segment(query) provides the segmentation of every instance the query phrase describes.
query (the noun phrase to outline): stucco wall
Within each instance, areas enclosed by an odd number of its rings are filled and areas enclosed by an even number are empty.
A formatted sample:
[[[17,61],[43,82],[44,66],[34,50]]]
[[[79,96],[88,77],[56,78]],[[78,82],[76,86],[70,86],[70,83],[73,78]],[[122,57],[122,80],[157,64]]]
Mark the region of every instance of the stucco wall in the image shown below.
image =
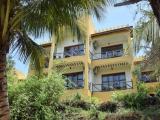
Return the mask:
[[[94,92],[92,95],[92,97],[96,97],[99,101],[99,102],[103,102],[110,101],[112,100],[112,96],[115,94],[120,92],[121,93],[125,94],[135,92],[135,90],[133,89],[128,89],[126,90],[121,90],[115,91],[101,92]]]

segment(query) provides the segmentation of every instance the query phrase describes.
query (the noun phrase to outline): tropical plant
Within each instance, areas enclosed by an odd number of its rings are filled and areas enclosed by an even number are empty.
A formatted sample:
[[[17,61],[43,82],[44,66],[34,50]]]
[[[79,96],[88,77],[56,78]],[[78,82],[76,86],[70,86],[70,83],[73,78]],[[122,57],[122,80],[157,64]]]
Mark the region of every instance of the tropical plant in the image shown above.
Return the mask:
[[[160,1],[158,0],[146,0],[150,5],[157,20],[160,27],[160,9],[159,11],[160,5]],[[123,1],[114,5],[117,6],[121,6],[133,4],[143,1],[144,0],[121,0]]]
[[[15,74],[15,63],[12,57],[13,56],[8,55],[10,56],[7,56],[7,63],[6,67],[7,73],[6,71],[7,75],[8,83],[8,87],[14,85],[12,84],[17,83],[14,81],[18,81],[18,79],[16,75]]]
[[[135,28],[135,40],[134,38],[135,48],[136,52],[138,52],[143,49],[146,55],[145,57],[144,64],[143,63],[142,67],[148,66],[147,67],[153,66],[151,67],[155,69],[153,75],[156,76],[160,75],[160,68],[159,64],[160,58],[160,51],[159,53],[160,45],[160,36],[159,31],[160,33],[160,27],[159,27],[157,22],[152,11],[146,10],[141,10],[141,11],[143,15],[137,23],[136,27]]]
[[[137,83],[137,92],[133,93],[124,93],[126,94],[122,93],[115,93],[115,96],[114,94],[113,99],[114,101],[122,103],[122,105],[126,108],[138,109],[142,109],[147,105],[146,102],[143,101],[148,100],[148,90],[145,85],[144,83]]]
[[[43,49],[34,42],[29,36],[30,35],[37,37],[41,36],[47,31],[50,35],[54,34],[57,39],[62,35],[63,31],[67,29],[69,32],[69,30],[75,35],[79,37],[84,33],[81,28],[78,20],[81,16],[95,14],[98,19],[101,15],[101,12],[106,4],[111,2],[113,0],[56,0],[0,0],[0,59],[0,102],[0,119],[7,120],[9,119],[9,107],[7,93],[7,79],[5,74],[6,66],[6,55],[12,47],[12,51],[16,50],[18,52],[20,60],[26,62],[31,58],[31,63],[35,64],[36,69],[40,70],[43,65],[42,59],[43,53]]]
[[[19,120],[17,119],[26,120],[30,120],[28,119],[37,120],[48,120],[52,119],[56,120],[57,119],[59,120],[59,113],[57,109],[58,109],[59,104],[59,100],[64,90],[64,81],[61,74],[54,72],[50,75],[47,77],[43,77],[45,78],[38,79],[38,77],[34,76],[31,77],[26,80],[22,81],[15,85],[10,86],[9,89],[9,99],[11,111],[11,119],[14,120]]]
[[[158,0],[146,0],[148,1],[144,3],[146,4],[147,2],[147,10],[146,8],[145,10],[146,6],[143,5],[142,9],[139,9],[141,10],[137,12],[139,12],[143,15],[142,16],[137,23],[135,30],[135,36],[134,34],[135,43],[134,41],[136,51],[139,51],[140,48],[142,48],[144,49],[146,53],[146,57],[144,67],[149,66],[149,67],[154,69],[155,70],[152,76],[158,76],[159,78],[160,72],[160,51],[159,53],[160,47],[160,12],[159,7],[160,9],[160,1]],[[121,0],[123,1],[114,5],[117,6],[122,6],[137,3],[141,2],[143,0]],[[149,4],[150,6],[148,6]],[[151,7],[151,10],[150,8]]]
[[[118,105],[117,107],[117,103],[113,102],[105,102],[101,104],[100,104],[98,108],[98,110],[105,112],[116,112]]]

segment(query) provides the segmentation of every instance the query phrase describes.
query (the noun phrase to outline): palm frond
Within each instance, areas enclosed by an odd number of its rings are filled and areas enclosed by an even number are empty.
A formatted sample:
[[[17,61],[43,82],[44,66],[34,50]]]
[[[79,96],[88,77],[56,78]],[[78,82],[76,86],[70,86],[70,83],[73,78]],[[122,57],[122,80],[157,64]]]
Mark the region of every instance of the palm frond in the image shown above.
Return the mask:
[[[160,33],[159,35],[160,29],[160,27],[159,27],[157,22],[152,12],[150,11],[142,11],[144,16],[141,17],[140,20],[135,28],[134,32],[135,40],[134,38],[135,42],[135,48],[136,52],[140,52],[138,51],[144,46],[141,44],[145,44],[145,47],[149,48],[150,46],[155,44],[158,38],[160,38]]]
[[[145,53],[144,66],[146,67],[151,66],[153,70],[153,67],[155,71],[154,72],[155,76],[156,74],[158,75],[160,74],[159,70],[160,70],[159,66],[160,62],[159,63],[160,59],[160,28],[156,19],[153,13],[154,12],[148,11],[143,11],[144,15],[140,20],[138,24],[135,29],[135,39],[134,39],[136,51],[137,52],[143,48],[145,48]]]
[[[41,36],[41,35],[47,31],[52,35],[53,33],[56,34],[58,33],[59,29],[64,28],[67,30],[70,29],[72,33],[76,35],[76,33],[78,37],[83,36],[85,32],[81,32],[81,28],[77,21],[79,19],[83,16],[88,15],[94,15],[98,18],[100,18],[101,17],[103,12],[102,12],[106,4],[106,0],[61,0],[41,0],[41,2],[38,2],[38,0],[36,5],[35,3],[34,9],[31,9],[29,15],[25,17],[24,21],[25,25],[25,29],[36,36],[37,37]],[[108,0],[109,3],[114,0]]]
[[[40,60],[39,56],[41,56],[43,52],[39,46],[28,37],[28,35],[31,35],[37,37],[41,37],[44,33],[49,32],[50,36],[55,35],[57,39],[58,40],[65,36],[67,32],[76,37],[80,40],[84,40],[86,35],[86,28],[85,24],[88,18],[86,16],[94,15],[95,16],[99,19],[103,16],[103,11],[106,5],[110,5],[115,1],[113,0],[14,0],[16,1],[12,1],[12,3],[9,21],[9,27],[11,27],[7,29],[10,37],[8,41],[5,43],[9,42],[13,46],[13,50],[18,50],[20,55],[20,59],[24,61],[25,62],[29,60],[29,58],[31,58],[35,64],[39,64],[36,68],[40,68]],[[84,20],[80,19],[85,16]]]
[[[19,58],[20,60],[25,63],[30,61],[31,61],[31,65],[34,65],[35,69],[39,72],[41,72],[42,69],[44,65],[44,58],[45,56],[43,48],[36,43],[27,35],[25,31],[17,30],[12,32],[13,37],[11,38],[14,39],[11,43],[10,43],[12,47],[11,46],[11,51],[16,51],[17,54],[18,52]]]

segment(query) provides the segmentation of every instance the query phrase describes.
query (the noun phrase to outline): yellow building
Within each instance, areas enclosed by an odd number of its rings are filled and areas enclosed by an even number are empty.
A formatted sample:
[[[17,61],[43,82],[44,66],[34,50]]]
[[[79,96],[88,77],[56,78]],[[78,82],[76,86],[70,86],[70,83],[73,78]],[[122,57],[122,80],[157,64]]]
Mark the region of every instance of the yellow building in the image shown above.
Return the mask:
[[[25,80],[26,78],[24,74],[20,71],[16,69],[14,71],[15,76],[19,79],[17,80]]]
[[[87,28],[88,34],[85,40],[78,40],[74,37],[65,38],[64,40],[59,42],[55,44],[54,39],[52,43],[48,43],[41,45],[48,51],[49,59],[47,57],[45,67],[45,72],[51,71],[51,68],[55,68],[63,73],[68,79],[66,83],[68,90],[65,91],[64,98],[67,98],[77,93],[83,94],[89,98],[93,97],[97,97],[101,101],[106,101],[110,100],[114,92],[122,92],[127,93],[136,91],[136,86],[137,78],[132,72],[135,67],[141,60],[134,58],[133,51],[132,30],[132,26],[127,26],[115,28],[100,32],[94,32],[93,28],[90,22],[87,22]],[[151,85],[153,84],[147,83]]]

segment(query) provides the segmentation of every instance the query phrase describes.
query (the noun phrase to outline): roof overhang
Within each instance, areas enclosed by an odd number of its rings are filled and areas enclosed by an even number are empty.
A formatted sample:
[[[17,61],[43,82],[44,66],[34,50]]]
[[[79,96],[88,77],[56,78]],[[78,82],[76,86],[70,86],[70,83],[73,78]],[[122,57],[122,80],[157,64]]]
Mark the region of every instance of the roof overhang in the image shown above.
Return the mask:
[[[98,32],[90,35],[92,36],[90,37],[94,37],[104,35],[108,35],[114,33],[120,32],[124,32],[128,31],[132,32],[133,28],[133,26],[126,26],[128,27],[123,27],[114,29],[108,30],[102,32]]]

